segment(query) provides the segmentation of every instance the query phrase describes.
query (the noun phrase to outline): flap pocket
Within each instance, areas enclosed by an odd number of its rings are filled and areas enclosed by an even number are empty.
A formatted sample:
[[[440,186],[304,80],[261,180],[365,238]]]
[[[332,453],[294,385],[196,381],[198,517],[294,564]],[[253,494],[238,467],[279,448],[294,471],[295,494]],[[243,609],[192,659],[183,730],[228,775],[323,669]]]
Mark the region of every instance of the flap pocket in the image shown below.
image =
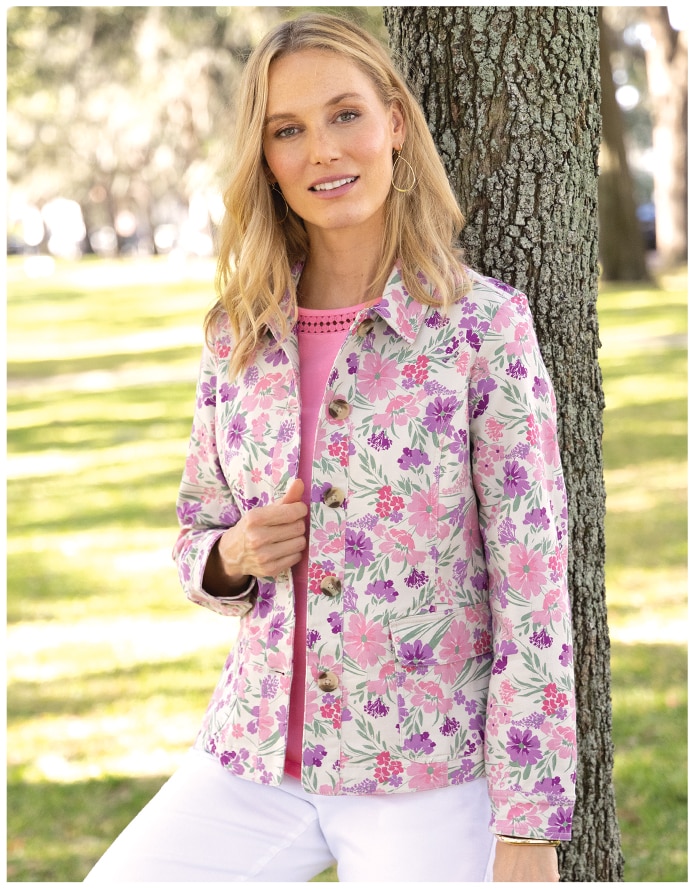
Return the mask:
[[[487,601],[465,606],[448,613],[427,613],[392,619],[390,627],[396,659],[404,669],[420,673],[431,666],[454,663],[488,653],[492,648],[491,623],[491,611]]]

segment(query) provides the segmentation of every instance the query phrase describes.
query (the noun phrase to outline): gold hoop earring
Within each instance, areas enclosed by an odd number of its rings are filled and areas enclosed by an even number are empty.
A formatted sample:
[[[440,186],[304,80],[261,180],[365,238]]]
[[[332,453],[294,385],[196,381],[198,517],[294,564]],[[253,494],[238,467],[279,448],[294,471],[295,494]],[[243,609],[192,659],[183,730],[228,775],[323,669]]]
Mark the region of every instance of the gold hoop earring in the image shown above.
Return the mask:
[[[289,207],[280,188],[277,187],[277,183],[275,183],[271,186],[271,190],[277,195],[282,198],[285,206],[285,212],[283,217],[277,220],[279,224],[285,223],[289,213]]]
[[[405,194],[411,192],[415,187],[417,183],[416,174],[411,164],[401,155],[402,147],[396,151],[396,157],[393,166],[391,183],[393,187],[397,192]],[[405,164],[407,168],[408,185],[404,188],[398,187],[395,183],[396,174],[399,164]]]

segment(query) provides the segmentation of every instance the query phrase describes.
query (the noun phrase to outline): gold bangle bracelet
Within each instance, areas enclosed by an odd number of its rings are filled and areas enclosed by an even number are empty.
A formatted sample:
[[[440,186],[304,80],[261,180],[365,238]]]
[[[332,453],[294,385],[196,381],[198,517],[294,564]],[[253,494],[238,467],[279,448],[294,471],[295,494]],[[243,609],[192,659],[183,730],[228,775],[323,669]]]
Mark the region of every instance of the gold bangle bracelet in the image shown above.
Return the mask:
[[[519,837],[497,834],[496,836],[498,840],[506,844],[513,845],[542,846],[547,846],[556,847],[560,845],[560,841],[556,840],[530,837]]]

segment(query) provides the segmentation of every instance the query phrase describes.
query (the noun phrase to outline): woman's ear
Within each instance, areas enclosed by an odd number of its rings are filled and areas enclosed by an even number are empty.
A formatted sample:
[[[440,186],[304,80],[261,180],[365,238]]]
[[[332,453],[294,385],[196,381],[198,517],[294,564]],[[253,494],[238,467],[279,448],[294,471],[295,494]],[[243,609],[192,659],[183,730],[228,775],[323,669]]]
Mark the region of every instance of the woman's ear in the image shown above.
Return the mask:
[[[394,149],[399,150],[405,139],[406,131],[405,116],[401,105],[398,100],[394,100],[391,106],[391,125],[393,140],[393,145]]]

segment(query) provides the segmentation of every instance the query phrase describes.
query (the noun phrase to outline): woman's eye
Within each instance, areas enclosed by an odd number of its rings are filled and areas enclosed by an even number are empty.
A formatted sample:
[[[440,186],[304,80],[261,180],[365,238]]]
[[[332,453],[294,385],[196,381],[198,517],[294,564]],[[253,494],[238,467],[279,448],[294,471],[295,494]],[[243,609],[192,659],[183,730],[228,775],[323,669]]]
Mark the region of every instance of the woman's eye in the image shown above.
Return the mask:
[[[341,122],[347,122],[352,120],[358,117],[358,113],[353,111],[343,111],[338,114],[337,120]]]
[[[275,133],[275,137],[280,139],[289,137],[294,135],[298,130],[298,128],[294,126],[288,126],[283,128]]]

